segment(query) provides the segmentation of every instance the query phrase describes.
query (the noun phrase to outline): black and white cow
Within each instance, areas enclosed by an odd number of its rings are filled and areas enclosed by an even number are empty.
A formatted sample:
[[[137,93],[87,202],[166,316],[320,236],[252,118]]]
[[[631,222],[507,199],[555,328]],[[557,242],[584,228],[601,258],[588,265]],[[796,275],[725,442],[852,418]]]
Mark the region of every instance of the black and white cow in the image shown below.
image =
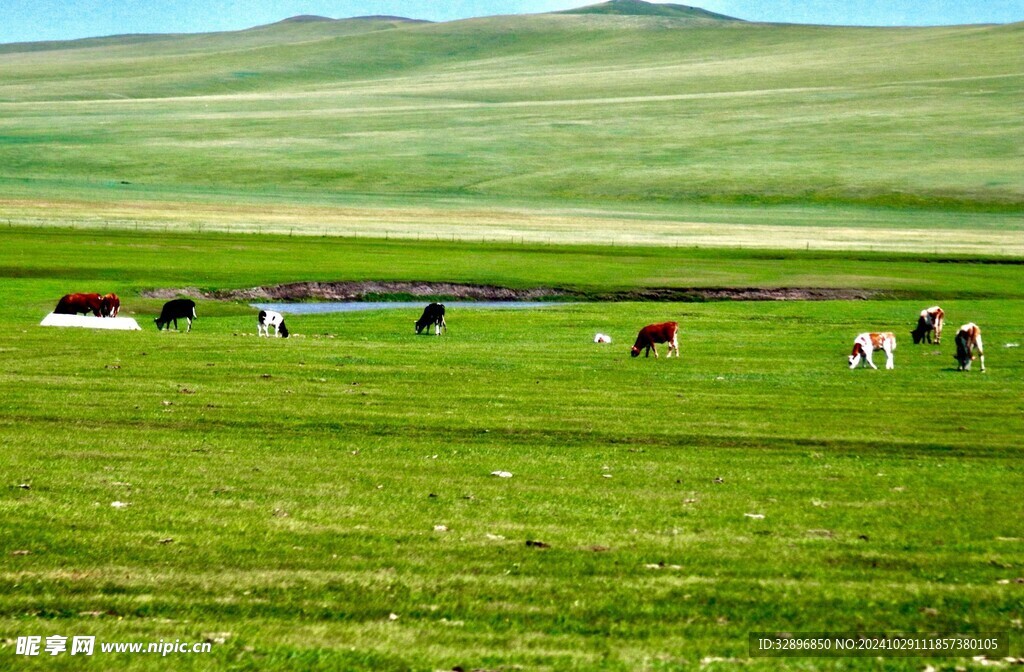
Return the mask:
[[[258,315],[258,335],[269,337],[269,331],[272,326],[275,330],[276,336],[285,338],[289,338],[289,332],[285,324],[283,315],[275,311],[261,310]]]
[[[445,306],[440,303],[432,303],[426,306],[420,318],[415,322],[415,330],[418,335],[426,328],[432,325],[435,327],[435,334],[440,336],[442,329],[447,330],[445,318]]]
[[[194,301],[190,299],[177,299],[166,302],[162,308],[161,315],[154,319],[159,331],[166,327],[169,329],[170,322],[173,321],[175,330],[179,329],[177,322],[179,318],[187,320],[188,324],[188,332],[191,331],[192,322],[196,317],[196,305]]]

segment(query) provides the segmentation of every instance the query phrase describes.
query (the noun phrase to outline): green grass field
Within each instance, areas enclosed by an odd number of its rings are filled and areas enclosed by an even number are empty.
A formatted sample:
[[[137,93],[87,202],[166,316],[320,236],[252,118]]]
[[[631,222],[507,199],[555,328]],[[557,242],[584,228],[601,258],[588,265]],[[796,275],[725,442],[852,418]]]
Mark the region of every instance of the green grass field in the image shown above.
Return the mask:
[[[244,32],[207,35],[117,38],[50,45],[0,45],[0,223],[233,230],[296,233],[600,243],[891,250],[895,251],[1021,254],[1024,166],[1019,149],[1022,25],[912,29],[835,28],[686,20],[655,16],[541,15],[431,24],[362,21],[287,23]]]
[[[201,300],[193,333],[157,333],[150,320],[161,303],[134,292],[160,286],[244,287],[263,280],[367,277],[372,262],[392,269],[378,277],[544,285],[554,278],[595,293],[621,287],[609,265],[637,286],[685,285],[695,252],[655,249],[514,247],[194,234],[156,238],[151,233],[9,230],[2,295],[11,313],[1,334],[4,400],[0,429],[4,533],[0,627],[7,635],[88,634],[105,641],[213,641],[213,652],[167,659],[106,653],[127,669],[453,669],[691,669],[710,658],[741,659],[755,669],[873,667],[871,660],[748,659],[747,632],[773,630],[1009,632],[1020,656],[1022,518],[1019,511],[1022,351],[1024,315],[1018,266],[966,263],[924,264],[911,260],[832,260],[879,282],[898,273],[940,268],[918,282],[941,299],[953,325],[972,319],[985,328],[988,372],[954,372],[950,336],[942,346],[911,346],[908,332],[922,301],[578,304],[523,312],[452,309],[446,337],[412,335],[413,310],[289,318],[290,340],[256,339],[253,308]],[[105,333],[34,326],[61,292],[71,288],[118,289],[143,333]],[[737,285],[766,284],[823,261],[819,258],[748,259],[702,253]],[[845,357],[856,332],[877,328],[898,332],[895,371],[847,370]],[[682,360],[629,359],[627,351],[638,326],[663,318],[680,320]],[[20,658],[30,668],[75,667],[68,656],[51,660]],[[976,273],[960,298],[942,276]],[[446,271],[437,269],[431,247],[446,247]],[[590,343],[597,330],[614,336],[610,347]],[[991,298],[969,298],[981,287],[1002,288]],[[903,659],[902,669],[921,669],[921,659]]]
[[[497,17],[439,25],[397,21],[289,22],[232,34],[115,37],[67,43],[0,45],[0,643],[0,669],[257,670],[909,670],[981,669],[982,662],[958,658],[757,658],[747,649],[750,632],[1003,633],[1011,656],[1024,658],[1024,526],[1020,437],[1024,434],[1024,163],[1019,149],[1022,25],[872,30],[751,24],[621,2],[582,14]],[[292,339],[257,339],[254,308],[240,301],[200,299],[193,333],[155,331],[156,290],[222,291],[294,282],[367,280],[465,283],[569,291],[589,301],[522,311],[451,307],[445,337],[413,335],[417,309],[288,317]],[[859,290],[871,301],[669,303],[601,300],[658,291],[711,288]],[[65,292],[117,292],[142,333],[38,327]],[[894,371],[846,368],[853,337],[867,330],[896,332]],[[678,320],[682,359],[630,359],[628,349],[643,324]],[[96,636],[95,657],[16,655],[17,637]],[[982,325],[988,372],[954,370],[953,332],[968,320]],[[210,642],[206,654],[101,654],[101,642]],[[909,334],[921,309],[938,302],[949,315],[943,344],[912,346]]]

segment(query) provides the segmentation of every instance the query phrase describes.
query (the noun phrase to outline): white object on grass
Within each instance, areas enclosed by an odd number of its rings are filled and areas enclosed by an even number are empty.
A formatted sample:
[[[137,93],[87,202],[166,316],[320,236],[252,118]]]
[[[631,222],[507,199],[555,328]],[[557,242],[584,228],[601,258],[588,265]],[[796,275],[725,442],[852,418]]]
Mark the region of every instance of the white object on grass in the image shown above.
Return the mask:
[[[73,327],[112,330],[142,330],[134,318],[124,317],[101,317],[50,313],[41,321],[40,326]]]

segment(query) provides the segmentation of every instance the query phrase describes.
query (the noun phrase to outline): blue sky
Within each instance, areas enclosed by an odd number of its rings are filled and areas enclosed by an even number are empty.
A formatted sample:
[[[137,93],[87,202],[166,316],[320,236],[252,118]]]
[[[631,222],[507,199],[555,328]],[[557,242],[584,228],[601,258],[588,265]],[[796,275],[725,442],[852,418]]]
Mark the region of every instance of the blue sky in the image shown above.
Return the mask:
[[[538,13],[595,4],[598,0],[171,0],[0,0],[0,43],[68,39],[130,33],[204,32],[242,29],[302,14],[313,14],[337,18],[376,14],[385,14],[440,21],[499,14]],[[681,0],[680,4],[688,4],[743,19],[759,21],[845,25],[944,25],[970,23],[1006,23],[1024,20],[1024,0]]]

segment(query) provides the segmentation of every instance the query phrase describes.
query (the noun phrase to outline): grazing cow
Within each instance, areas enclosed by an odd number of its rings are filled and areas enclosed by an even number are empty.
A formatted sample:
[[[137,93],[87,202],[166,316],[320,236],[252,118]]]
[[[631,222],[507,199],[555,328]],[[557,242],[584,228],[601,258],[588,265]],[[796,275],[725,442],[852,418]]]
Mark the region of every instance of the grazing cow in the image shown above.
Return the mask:
[[[440,303],[430,303],[425,307],[421,317],[415,322],[415,330],[418,335],[426,328],[432,325],[435,327],[435,335],[440,335],[443,328],[446,333],[445,306]]]
[[[934,331],[934,344],[940,344],[943,325],[944,323],[944,311],[938,306],[934,306],[921,311],[916,328],[911,333],[914,344],[924,343],[925,342],[932,343],[932,334]]]
[[[981,372],[985,371],[983,347],[980,329],[975,323],[968,323],[960,327],[955,337],[957,353],[954,357],[958,363],[958,370],[970,370],[971,362],[976,358],[971,350],[976,350],[981,366]]]
[[[120,301],[118,296],[113,293],[108,293],[101,298],[101,311],[103,317],[117,317],[120,307]]]
[[[91,312],[94,316],[98,317],[102,316],[103,300],[99,294],[93,293],[75,293],[62,296],[53,312],[56,314],[62,314],[75,315],[80,313],[86,315]]]
[[[258,315],[258,335],[269,337],[269,328],[274,327],[276,336],[285,338],[289,337],[289,332],[285,324],[283,315],[281,313],[274,311],[261,310]]]
[[[872,360],[872,352],[876,350],[883,350],[887,358],[885,369],[894,369],[893,352],[896,347],[896,340],[894,334],[890,332],[882,333],[863,333],[858,335],[855,340],[851,355],[849,357],[849,368],[853,369],[860,363],[862,358],[866,364],[872,368],[877,369]]]
[[[166,327],[169,329],[170,322],[173,321],[175,330],[179,329],[177,322],[179,318],[187,320],[188,324],[187,332],[191,331],[192,322],[196,317],[196,306],[195,302],[189,299],[177,299],[166,302],[162,308],[161,315],[154,319],[159,331]]]
[[[641,349],[645,349],[645,357],[649,357],[650,351],[654,350],[654,356],[658,359],[658,353],[655,344],[660,343],[668,343],[668,349],[667,358],[671,357],[674,350],[678,359],[679,355],[677,336],[678,326],[677,322],[666,322],[646,326],[641,329],[634,345],[631,349],[631,357],[637,357],[640,353]]]

